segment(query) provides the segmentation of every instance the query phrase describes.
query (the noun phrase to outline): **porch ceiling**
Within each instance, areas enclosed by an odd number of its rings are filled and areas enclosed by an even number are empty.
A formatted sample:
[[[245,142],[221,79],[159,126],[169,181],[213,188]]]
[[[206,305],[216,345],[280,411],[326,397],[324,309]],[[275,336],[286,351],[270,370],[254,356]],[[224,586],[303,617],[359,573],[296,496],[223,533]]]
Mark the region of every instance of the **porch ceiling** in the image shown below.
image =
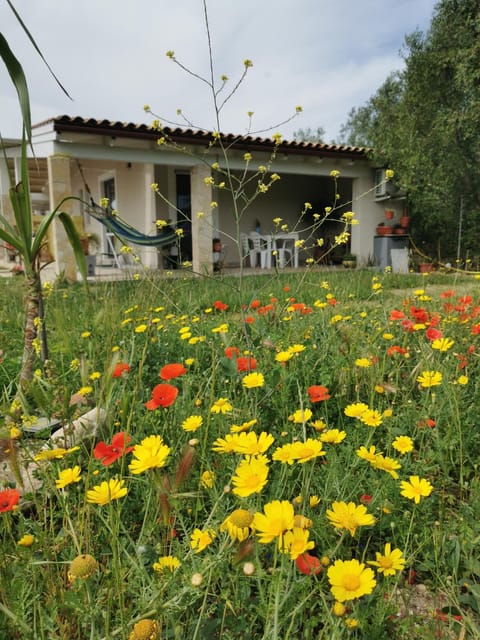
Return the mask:
[[[28,164],[28,170],[31,193],[48,193],[48,173],[47,158],[30,158],[27,160]],[[10,175],[14,176],[14,160],[10,158],[8,161],[8,166]]]

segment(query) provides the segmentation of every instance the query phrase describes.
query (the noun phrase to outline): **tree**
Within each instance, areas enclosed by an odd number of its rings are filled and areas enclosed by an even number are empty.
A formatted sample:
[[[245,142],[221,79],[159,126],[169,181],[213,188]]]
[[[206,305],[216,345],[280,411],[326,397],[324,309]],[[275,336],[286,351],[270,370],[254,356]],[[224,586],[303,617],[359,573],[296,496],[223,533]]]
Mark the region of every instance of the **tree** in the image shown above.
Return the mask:
[[[325,131],[323,127],[319,126],[314,130],[310,127],[303,129],[299,129],[293,132],[293,136],[294,140],[301,142],[305,142],[320,143],[324,142]]]
[[[464,212],[462,246],[463,251],[480,251],[480,239],[477,232],[480,215],[480,68],[480,5],[477,0],[441,0],[436,7],[429,31],[425,34],[416,31],[405,39],[405,70],[390,76],[366,105],[350,111],[348,122],[340,129],[343,140],[351,144],[365,144],[374,147],[373,157],[378,164],[393,167],[400,186],[408,192],[408,203],[412,216],[412,233],[424,249],[439,258],[455,256],[458,238],[460,210]]]

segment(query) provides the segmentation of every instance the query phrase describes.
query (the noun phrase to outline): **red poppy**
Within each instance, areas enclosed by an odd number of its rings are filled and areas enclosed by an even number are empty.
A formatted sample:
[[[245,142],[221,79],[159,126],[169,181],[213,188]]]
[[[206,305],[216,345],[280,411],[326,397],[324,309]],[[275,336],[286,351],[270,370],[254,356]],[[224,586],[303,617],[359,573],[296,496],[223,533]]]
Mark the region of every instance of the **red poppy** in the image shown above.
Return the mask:
[[[447,613],[443,611],[440,609],[436,609],[435,614],[435,618],[438,620],[443,622],[447,622],[452,619],[456,620],[457,622],[461,622],[463,617],[459,614],[453,614]]]
[[[362,494],[359,498],[360,503],[364,504],[365,505],[369,505],[372,501],[372,496],[368,494]]]
[[[423,419],[417,423],[417,427],[422,428],[426,427],[433,428],[436,426],[436,422],[432,419],[427,419],[423,420]]]
[[[253,324],[255,320],[252,316],[246,316],[245,319],[245,323],[249,324]]]
[[[238,372],[242,372],[255,370],[257,367],[257,361],[254,357],[250,356],[241,356],[237,358],[237,368]]]
[[[254,299],[250,304],[249,306],[252,310],[256,309],[261,306],[261,304],[260,300],[256,299]]]
[[[257,313],[261,315],[265,315],[269,312],[274,310],[274,308],[273,304],[268,304],[257,308]]]
[[[412,320],[406,319],[402,321],[402,326],[405,331],[413,332],[414,323]]]
[[[432,327],[430,327],[426,330],[425,335],[428,339],[432,341],[443,337],[443,333],[442,331]]]
[[[164,380],[170,380],[174,378],[178,377],[186,373],[187,369],[180,363],[171,363],[173,364],[168,364],[161,368],[159,376]]]
[[[311,385],[307,390],[310,400],[313,403],[324,401],[330,399],[329,390],[328,388],[322,385]]]
[[[403,348],[397,345],[393,345],[387,349],[387,355],[390,357],[397,353],[401,355],[404,355],[408,353],[408,349],[407,348]]]
[[[95,459],[100,460],[103,465],[106,466],[110,465],[123,455],[127,454],[133,450],[133,446],[127,447],[132,438],[124,432],[119,432],[112,437],[112,444],[107,444],[102,441],[97,444],[93,451],[93,455]]]
[[[125,363],[120,362],[116,364],[112,373],[112,378],[117,378],[121,377],[125,373],[129,373],[130,369],[130,366],[126,363]]]
[[[216,310],[221,311],[225,311],[228,309],[228,305],[219,300],[216,300],[213,305]]]
[[[150,410],[154,410],[160,407],[168,407],[174,402],[178,395],[179,389],[169,384],[159,384],[154,387],[152,391],[152,397],[149,401],[145,403],[146,408]]]
[[[329,298],[327,302],[330,306],[336,306],[337,302],[338,301],[334,298]]]
[[[318,575],[322,570],[322,566],[320,561],[317,557],[312,555],[308,553],[303,553],[296,558],[295,562],[298,569],[302,574],[307,575]]]
[[[425,309],[421,308],[411,307],[410,309],[410,313],[417,323],[425,323],[429,321],[429,315],[427,311]]]
[[[390,313],[389,320],[397,320],[402,319],[406,316],[405,315],[403,311],[399,311],[394,309]]]
[[[452,290],[449,290],[442,292],[440,295],[441,298],[447,298],[451,297],[455,295],[455,292]]]
[[[231,359],[235,356],[236,357],[238,356],[240,352],[238,348],[236,347],[230,346],[225,348],[224,352],[226,357],[230,359]]]
[[[19,491],[15,489],[6,489],[0,492],[0,512],[5,512],[13,510],[19,503],[20,495]]]
[[[480,333],[480,323],[475,323],[477,324],[472,325],[471,330],[472,335],[479,335]]]

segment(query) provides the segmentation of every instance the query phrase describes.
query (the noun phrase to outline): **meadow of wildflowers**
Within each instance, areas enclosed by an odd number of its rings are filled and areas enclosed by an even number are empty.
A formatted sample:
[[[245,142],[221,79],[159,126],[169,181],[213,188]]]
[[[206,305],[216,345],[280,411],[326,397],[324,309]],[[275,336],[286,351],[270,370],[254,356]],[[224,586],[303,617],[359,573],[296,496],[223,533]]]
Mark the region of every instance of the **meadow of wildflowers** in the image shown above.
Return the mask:
[[[0,637],[16,639],[59,639],[252,638],[478,638],[479,566],[476,550],[480,532],[478,361],[480,353],[480,300],[477,279],[444,274],[422,277],[362,272],[329,272],[312,269],[300,274],[244,278],[240,300],[234,278],[196,279],[182,277],[94,285],[91,293],[58,284],[48,287],[46,300],[51,358],[44,370],[37,369],[30,392],[12,404],[15,376],[21,357],[21,335],[17,335],[21,293],[18,281],[1,281],[2,363],[2,450],[0,466],[20,464],[22,457],[37,461],[42,488],[32,495],[13,482],[0,486]],[[27,434],[37,415],[56,418],[65,424],[94,407],[102,407],[106,416],[95,438],[73,447],[42,449],[49,434]],[[415,613],[416,586],[429,596],[426,610]]]

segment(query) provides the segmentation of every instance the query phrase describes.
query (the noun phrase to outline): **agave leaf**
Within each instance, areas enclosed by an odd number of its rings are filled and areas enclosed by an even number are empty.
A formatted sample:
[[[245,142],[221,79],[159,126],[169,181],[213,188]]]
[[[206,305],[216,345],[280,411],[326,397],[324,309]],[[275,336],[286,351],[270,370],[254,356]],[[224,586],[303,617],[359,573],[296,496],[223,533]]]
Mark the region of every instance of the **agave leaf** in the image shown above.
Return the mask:
[[[29,95],[26,79],[22,67],[10,48],[4,36],[0,32],[0,55],[4,62],[17,92],[22,115],[22,118],[26,133],[29,143],[31,140],[31,117]]]
[[[40,50],[31,34],[10,0],[7,0],[7,4],[9,5],[17,20],[23,29],[33,46],[44,63],[59,86],[68,98],[72,99],[71,97],[59,80],[55,74]]]
[[[71,217],[66,212],[60,212],[58,216],[63,225],[68,238],[69,242],[72,247],[78,268],[83,280],[87,285],[87,268],[85,256],[82,247],[79,234]]]
[[[0,215],[0,223],[4,226],[0,228],[0,239],[4,242],[13,246],[17,251],[22,252],[23,250],[23,245],[19,241],[15,230],[9,222],[4,216]]]

